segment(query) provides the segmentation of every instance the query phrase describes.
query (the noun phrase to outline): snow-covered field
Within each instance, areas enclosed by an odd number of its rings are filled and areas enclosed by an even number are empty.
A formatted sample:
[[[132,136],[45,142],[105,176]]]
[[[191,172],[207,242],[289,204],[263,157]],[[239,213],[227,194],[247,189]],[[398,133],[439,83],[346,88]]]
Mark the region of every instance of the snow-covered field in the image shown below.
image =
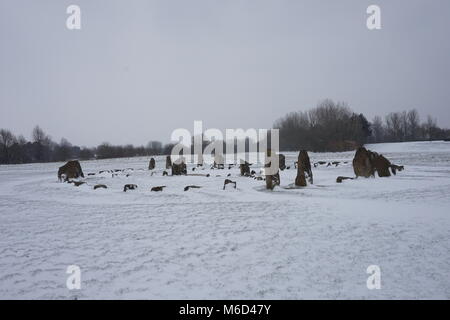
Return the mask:
[[[349,161],[338,166],[321,166],[313,168],[314,185],[299,189],[288,188],[294,181],[296,173],[293,164],[297,154],[286,153],[289,169],[281,172],[281,187],[271,192],[264,189],[264,182],[239,176],[238,168],[221,170],[202,170],[188,173],[210,173],[211,177],[199,176],[163,177],[164,157],[157,157],[157,167],[153,176],[147,169],[149,158],[136,158],[81,162],[88,183],[79,187],[57,181],[56,173],[60,163],[0,166],[0,299],[67,299],[143,298],[204,299],[357,299],[404,298],[409,299],[450,298],[450,142],[416,142],[408,143],[368,145],[369,149],[382,153],[394,163],[406,166],[404,171],[390,178],[360,179],[335,183],[337,175],[353,176],[351,161],[355,152],[335,153],[310,153],[311,161]],[[66,267],[77,264],[81,269],[81,290],[68,290],[66,286]],[[381,269],[381,290],[369,290],[366,285],[368,265],[378,265]],[[87,177],[87,173],[103,170],[133,168],[113,178],[108,172]],[[232,180],[237,181],[237,189],[222,190],[224,180],[230,172]],[[139,189],[124,193],[122,189],[125,183],[136,183]],[[163,192],[150,192],[150,187],[167,185]],[[98,183],[106,184],[110,188],[93,190],[92,186]],[[183,192],[184,186],[193,184],[203,187]]]

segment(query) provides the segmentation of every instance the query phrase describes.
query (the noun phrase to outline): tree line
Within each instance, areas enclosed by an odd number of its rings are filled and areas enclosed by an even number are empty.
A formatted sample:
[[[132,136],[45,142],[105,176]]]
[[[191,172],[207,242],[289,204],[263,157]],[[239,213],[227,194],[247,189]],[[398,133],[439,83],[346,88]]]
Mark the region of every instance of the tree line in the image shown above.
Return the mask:
[[[413,110],[398,112],[392,112],[385,116],[384,119],[379,116],[374,117],[371,124],[372,129],[372,133],[369,138],[369,142],[377,143],[382,142],[395,142],[414,141],[437,140],[442,140],[450,138],[450,130],[438,127],[436,119],[428,115],[425,121],[421,122],[419,114],[414,108]]]
[[[367,139],[371,134],[370,123],[363,114],[358,114],[352,111],[346,103],[337,103],[328,99],[320,102],[315,108],[305,111],[292,112],[274,122],[273,128],[279,129],[280,143],[280,149],[286,151],[295,151],[301,149],[317,152],[328,151],[335,151],[352,150],[357,146],[365,143]]]
[[[363,114],[353,112],[347,104],[326,99],[322,101],[314,108],[307,111],[299,111],[290,113],[274,122],[273,127],[279,129],[280,139],[280,149],[286,151],[296,151],[300,149],[304,149],[317,152],[354,150],[358,146],[367,143],[394,142],[436,140],[450,139],[450,130],[439,128],[435,119],[428,115],[426,122],[421,122],[419,114],[415,109],[408,111],[390,113],[383,118],[376,115],[370,123]]]
[[[408,111],[390,113],[383,118],[376,115],[370,123],[362,113],[354,113],[347,104],[326,99],[320,102],[316,107],[306,111],[292,112],[275,121],[273,128],[279,129],[280,147],[281,151],[297,151],[301,149],[316,152],[332,152],[353,150],[360,145],[368,143],[441,140],[450,138],[450,130],[438,127],[436,120],[429,115],[423,123],[416,109]],[[75,146],[63,138],[57,143],[37,125],[32,131],[31,141],[27,141],[22,135],[16,136],[10,131],[6,129],[0,129],[0,164],[15,164],[41,162],[66,161],[70,159],[78,159],[83,160],[160,155],[169,155],[174,144],[163,145],[160,141],[150,141],[146,146],[120,145],[112,145],[106,142],[92,148]],[[204,140],[203,149],[208,144]],[[248,140],[246,144],[248,150]]]
[[[49,135],[44,132],[38,125],[32,131],[32,137],[31,141],[27,141],[22,135],[16,136],[9,130],[5,129],[0,129],[0,164],[18,164],[25,163],[66,161],[72,159],[88,160],[97,159],[128,157],[157,155],[162,154],[170,154],[173,145],[169,144],[165,145],[158,141],[151,141],[145,146],[140,146],[136,147],[130,144],[122,146],[118,145],[112,145],[105,142],[96,147],[90,148],[73,145],[63,137],[59,143],[54,142]]]

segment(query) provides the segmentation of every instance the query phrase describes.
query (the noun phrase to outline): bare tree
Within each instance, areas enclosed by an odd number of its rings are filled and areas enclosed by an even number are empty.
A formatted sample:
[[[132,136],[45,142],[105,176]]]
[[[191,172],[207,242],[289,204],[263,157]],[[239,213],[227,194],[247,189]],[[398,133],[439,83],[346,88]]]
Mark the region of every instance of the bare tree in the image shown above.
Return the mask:
[[[73,158],[79,158],[84,160],[91,159],[115,158],[124,157],[144,156],[148,155],[149,149],[143,146],[136,147],[131,144],[125,145],[112,145],[108,143],[104,143],[95,148],[80,147],[72,145],[67,139],[62,138],[59,144],[52,141],[51,137],[47,134],[37,125],[32,131],[32,142],[27,141],[21,134],[17,139],[10,131],[2,129],[0,132],[0,163],[28,163],[37,162],[64,161]],[[173,147],[172,143],[164,146],[159,141],[152,141],[150,145],[153,154],[162,153],[170,154]]]
[[[148,141],[147,147],[146,147],[150,156],[151,155],[161,154],[162,148],[162,143],[158,141],[150,141],[149,143]]]
[[[385,129],[383,123],[383,122],[380,116],[375,116],[372,121],[372,134],[374,141],[374,142],[378,143],[383,141],[385,133]]]
[[[25,145],[27,142],[27,141],[23,135],[19,135],[17,138],[17,143],[21,146]]]
[[[432,118],[429,114],[427,117],[427,121],[423,124],[423,128],[425,136],[425,138],[430,140],[434,139],[434,136],[438,128],[436,119]]]
[[[5,129],[1,129],[0,132],[0,146],[1,150],[0,161],[6,163],[10,163],[11,154],[10,150],[14,143],[16,143],[16,139],[14,135],[10,131]]]
[[[389,139],[396,142],[401,141],[402,133],[402,124],[401,117],[400,113],[394,112],[392,112],[386,116],[386,126],[387,132]]]
[[[33,142],[35,142],[43,144],[47,137],[44,131],[37,125],[33,130],[32,133]]]
[[[408,129],[409,129],[408,136],[409,140],[415,141],[419,136],[420,124],[420,118],[418,113],[416,109],[414,109],[409,111],[407,115]]]
[[[406,141],[408,137],[409,128],[408,124],[408,120],[406,111],[404,111],[399,114],[400,119],[400,141]]]
[[[34,148],[33,157],[35,161],[46,162],[51,160],[52,152],[51,148],[55,148],[55,143],[51,141],[51,137],[46,134],[38,125],[32,130],[32,136],[34,144]]]
[[[72,155],[72,145],[67,139],[63,138],[62,138],[59,145],[56,145],[54,149],[54,154],[53,156],[54,160],[59,161],[65,161],[70,159]]]
[[[274,122],[274,128],[280,129],[280,146],[283,150],[288,151],[303,149],[314,151],[341,151],[353,148],[355,144],[360,144],[365,142],[367,137],[371,135],[370,124],[362,114],[357,114],[351,111],[347,104],[340,102],[336,103],[329,99],[322,101],[314,108],[306,112],[293,112]]]

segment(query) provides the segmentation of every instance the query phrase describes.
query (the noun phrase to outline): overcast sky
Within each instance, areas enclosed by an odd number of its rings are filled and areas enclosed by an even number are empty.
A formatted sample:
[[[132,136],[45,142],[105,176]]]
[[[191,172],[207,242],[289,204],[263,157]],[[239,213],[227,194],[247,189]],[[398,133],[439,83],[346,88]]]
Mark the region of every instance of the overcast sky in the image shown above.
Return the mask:
[[[57,141],[63,136],[74,144],[93,146],[105,141],[117,144],[143,144],[152,139],[168,142],[173,128],[193,129],[193,120],[202,120],[206,128],[270,128],[274,120],[288,112],[309,109],[325,98],[348,102],[352,109],[365,114],[370,120],[374,115],[416,108],[424,120],[428,113],[436,117],[440,126],[450,127],[450,0],[332,0],[290,1],[240,0],[138,1],[63,0],[43,1],[0,0],[0,126],[29,138],[32,127],[38,124]],[[378,4],[382,11],[382,30],[370,31],[366,28],[366,9],[371,4]],[[66,29],[66,7],[74,3],[81,7],[81,30]]]

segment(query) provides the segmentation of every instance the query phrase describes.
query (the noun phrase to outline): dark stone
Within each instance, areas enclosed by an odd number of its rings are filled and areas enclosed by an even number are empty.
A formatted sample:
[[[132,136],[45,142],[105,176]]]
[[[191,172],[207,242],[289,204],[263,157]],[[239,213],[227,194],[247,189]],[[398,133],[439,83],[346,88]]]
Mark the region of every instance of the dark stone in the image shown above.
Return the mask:
[[[361,148],[358,148],[355,154],[353,161],[353,167],[356,177],[365,177],[367,178],[374,175],[375,170],[373,162],[374,158],[374,154],[363,147],[359,147]]]
[[[283,171],[285,168],[286,170],[285,157],[283,154],[279,154],[279,169]]]
[[[341,176],[337,177],[336,181],[337,183],[341,183],[345,180],[351,180],[355,179],[351,177],[346,177]]]
[[[166,156],[166,169],[170,169],[172,167],[172,163],[171,158],[168,154],[168,156]]]
[[[246,176],[246,174],[250,175],[250,165],[249,163],[245,161],[245,162],[240,164],[240,172],[241,176]]]
[[[313,181],[313,176],[311,168],[310,160],[308,154],[306,150],[301,150],[299,153],[297,165],[297,174],[295,182],[296,187],[297,186],[303,186],[301,187],[307,186],[307,183],[306,178],[308,178],[308,180],[312,185]]]
[[[391,164],[389,160],[384,157],[385,156],[378,154],[374,153],[373,162],[374,169],[378,172],[378,176],[381,177],[390,177],[391,175],[390,170]]]
[[[236,189],[236,182],[228,179],[225,179],[223,187],[223,190],[225,190],[226,185],[230,184],[234,185],[234,189]]]
[[[65,165],[61,166],[58,171],[58,178],[61,182],[62,181],[62,177],[64,174],[64,181],[68,181],[70,179],[75,179],[81,177],[85,178],[84,177],[83,171],[82,171],[80,163],[76,160],[71,160],[73,161],[68,161]]]
[[[148,169],[151,170],[155,169],[155,167],[156,163],[154,158],[151,158],[149,162],[149,164]]]
[[[191,185],[187,186],[184,188],[184,191],[188,191],[190,189],[197,189],[201,188],[201,186]]]
[[[167,186],[155,186],[157,187],[152,187],[151,190],[153,192],[159,192],[163,191],[163,189]]]
[[[187,174],[187,170],[186,165],[184,162],[184,160],[179,160],[181,161],[176,161],[172,163],[172,175],[185,175]]]
[[[127,184],[123,186],[125,187],[124,188],[123,191],[126,192],[128,190],[134,190],[138,188],[138,186],[134,184]]]
[[[265,175],[266,183],[266,189],[272,190],[276,187],[274,186],[279,186],[280,184],[279,165],[275,168],[272,168],[272,160],[271,162],[272,156],[272,152],[269,148],[266,153]]]

